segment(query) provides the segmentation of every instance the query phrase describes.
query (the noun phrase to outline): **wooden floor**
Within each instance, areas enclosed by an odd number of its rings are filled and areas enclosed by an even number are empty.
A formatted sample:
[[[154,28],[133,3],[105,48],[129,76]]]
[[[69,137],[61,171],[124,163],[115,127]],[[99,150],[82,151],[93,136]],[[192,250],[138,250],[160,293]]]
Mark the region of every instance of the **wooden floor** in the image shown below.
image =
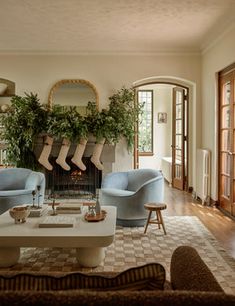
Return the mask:
[[[197,216],[202,222],[210,231],[221,244],[222,246],[227,252],[229,254],[235,258],[235,221],[223,214],[219,209],[205,206],[201,205],[199,201],[197,201],[192,198],[192,194],[186,192],[182,192],[176,189],[168,187],[168,184],[165,184],[165,202],[167,205],[167,210],[163,212],[165,215],[174,216]]]

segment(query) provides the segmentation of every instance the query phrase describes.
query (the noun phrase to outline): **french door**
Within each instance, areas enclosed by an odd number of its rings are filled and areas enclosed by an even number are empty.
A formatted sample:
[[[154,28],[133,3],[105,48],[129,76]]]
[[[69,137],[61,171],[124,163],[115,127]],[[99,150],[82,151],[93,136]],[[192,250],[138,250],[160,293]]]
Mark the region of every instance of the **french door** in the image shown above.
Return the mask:
[[[226,211],[231,215],[235,216],[235,121],[234,116],[235,118],[235,65],[233,68],[223,72],[220,74],[219,83],[220,96],[219,101],[219,206]]]
[[[178,189],[183,190],[188,190],[187,169],[187,149],[188,151],[187,144],[187,117],[188,97],[187,90],[181,87],[173,87],[173,101],[172,132],[172,186]]]

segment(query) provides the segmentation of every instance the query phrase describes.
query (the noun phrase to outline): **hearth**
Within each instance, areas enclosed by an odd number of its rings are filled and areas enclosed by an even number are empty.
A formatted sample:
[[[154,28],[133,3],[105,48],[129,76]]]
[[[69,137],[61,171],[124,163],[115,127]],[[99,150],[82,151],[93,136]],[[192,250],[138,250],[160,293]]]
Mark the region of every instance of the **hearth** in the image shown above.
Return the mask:
[[[62,168],[56,162],[56,157],[50,157],[49,161],[53,167],[52,171],[46,171],[46,195],[54,194],[58,197],[69,198],[90,198],[96,195],[96,189],[100,188],[101,184],[102,176],[102,171],[98,170],[95,166],[90,160],[90,157],[83,157],[83,163],[87,166],[85,171],[80,170],[75,164],[70,161],[73,156],[69,156],[66,160],[67,164],[72,168],[68,171],[67,171]]]

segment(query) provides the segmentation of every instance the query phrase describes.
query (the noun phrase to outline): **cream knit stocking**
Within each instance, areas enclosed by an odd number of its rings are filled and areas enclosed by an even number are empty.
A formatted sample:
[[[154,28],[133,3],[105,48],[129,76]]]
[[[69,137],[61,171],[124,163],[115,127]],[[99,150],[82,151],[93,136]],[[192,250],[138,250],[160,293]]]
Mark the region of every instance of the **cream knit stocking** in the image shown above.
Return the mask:
[[[94,150],[91,158],[91,162],[96,166],[98,170],[103,170],[104,168],[102,164],[101,163],[100,158],[103,148],[105,142],[105,138],[102,139],[102,140],[95,144]]]
[[[73,158],[71,160],[74,164],[78,166],[82,171],[85,171],[86,169],[86,167],[82,161],[82,157],[84,153],[86,147],[87,139],[84,138],[83,137],[77,145]]]
[[[70,146],[70,141],[68,139],[64,138],[62,142],[62,146],[61,146],[59,154],[56,160],[56,163],[60,165],[63,169],[68,171],[70,170],[70,166],[66,163],[66,157],[68,153]]]
[[[47,135],[44,139],[44,145],[42,151],[38,160],[38,162],[46,168],[46,169],[51,171],[53,168],[51,164],[49,163],[48,159],[51,152],[53,142],[53,138]]]

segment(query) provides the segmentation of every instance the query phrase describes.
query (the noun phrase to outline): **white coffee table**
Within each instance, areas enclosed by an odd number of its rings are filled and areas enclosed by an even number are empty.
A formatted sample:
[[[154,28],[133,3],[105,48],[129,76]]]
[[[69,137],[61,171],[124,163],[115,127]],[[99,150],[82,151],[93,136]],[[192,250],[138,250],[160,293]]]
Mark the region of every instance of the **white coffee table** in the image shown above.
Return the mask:
[[[45,216],[38,218],[27,218],[26,223],[15,224],[8,211],[1,215],[0,216],[0,267],[8,267],[17,263],[20,256],[20,247],[69,247],[77,249],[77,260],[82,266],[89,267],[97,267],[104,258],[104,248],[110,245],[114,239],[116,224],[116,208],[112,206],[105,206],[101,208],[106,210],[107,214],[105,220],[98,222],[88,222],[84,220],[84,214],[69,215],[76,217],[76,221],[74,227],[68,228],[39,228],[38,225]]]

